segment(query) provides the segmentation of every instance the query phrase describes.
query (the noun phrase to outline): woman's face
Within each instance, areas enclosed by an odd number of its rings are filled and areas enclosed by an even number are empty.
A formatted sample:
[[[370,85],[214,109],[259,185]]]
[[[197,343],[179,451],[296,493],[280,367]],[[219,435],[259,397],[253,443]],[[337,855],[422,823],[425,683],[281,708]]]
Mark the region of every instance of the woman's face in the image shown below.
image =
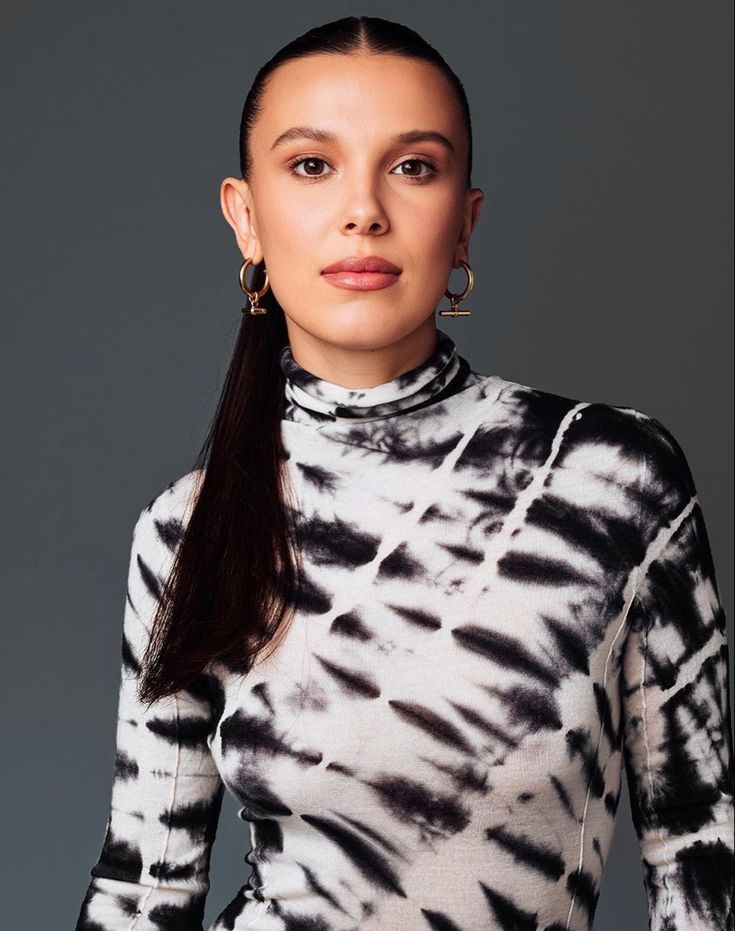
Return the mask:
[[[393,377],[427,358],[435,342],[434,312],[449,285],[450,270],[468,257],[468,240],[477,221],[483,192],[466,188],[467,142],[455,93],[441,72],[429,63],[390,55],[366,54],[316,55],[284,63],[270,76],[251,138],[251,176],[248,182],[230,177],[221,182],[221,204],[225,217],[235,231],[241,253],[257,263],[264,259],[272,289],[285,314],[294,359],[315,374],[349,387],[364,387]],[[368,277],[326,277],[325,267],[354,256],[380,256],[401,270],[383,287],[365,287]]]

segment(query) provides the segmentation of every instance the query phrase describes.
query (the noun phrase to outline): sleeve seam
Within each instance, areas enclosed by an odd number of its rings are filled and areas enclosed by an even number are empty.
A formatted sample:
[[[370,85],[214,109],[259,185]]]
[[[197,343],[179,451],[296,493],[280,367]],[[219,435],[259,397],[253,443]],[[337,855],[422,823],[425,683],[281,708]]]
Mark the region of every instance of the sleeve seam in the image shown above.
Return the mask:
[[[176,801],[179,779],[181,752],[180,711],[178,697],[174,694],[174,700],[176,712],[176,754],[171,793],[167,815],[167,827],[159,860],[159,868],[165,863],[173,828],[173,815]],[[143,916],[146,904],[154,891],[161,888],[161,875],[159,870],[155,884],[150,885],[146,894],[139,904],[138,909],[127,931],[133,931],[139,919]]]
[[[642,525],[643,499],[649,472],[649,465],[648,454],[644,448],[643,459],[642,476],[640,481],[639,500],[637,518],[637,523],[640,528]],[[639,594],[641,585],[647,573],[642,575],[641,570],[642,562],[635,567],[635,578],[632,596],[630,600],[631,607],[636,600],[640,601]]]
[[[173,829],[173,815],[177,794],[181,764],[181,737],[180,708],[178,694],[174,692],[173,699],[176,722],[176,742],[175,762],[170,799],[168,808],[166,829],[159,861],[159,867],[164,865]],[[127,931],[134,931],[139,921],[144,914],[146,905],[154,891],[161,888],[160,869],[155,882],[149,886],[147,891],[139,903]],[[139,538],[143,522],[150,510],[149,506],[145,506],[140,512],[134,528],[134,547],[136,564],[141,542]],[[142,620],[140,611],[135,611],[149,638],[151,631]],[[140,567],[136,566],[139,574]]]
[[[656,786],[652,777],[650,744],[648,734],[648,712],[645,682],[647,662],[649,653],[649,637],[650,625],[648,621],[645,626],[644,639],[644,648],[641,660],[641,669],[639,690],[641,695],[643,734],[646,753],[646,772],[648,780],[648,789],[650,793],[650,800],[646,807],[654,818],[656,817],[655,803],[656,799]],[[671,917],[671,909],[672,895],[669,883],[669,874],[663,873],[662,880],[666,893],[666,900],[663,918]],[[667,853],[668,861],[668,846],[667,839],[664,835],[660,823],[656,828],[659,839]],[[647,618],[650,619],[650,613],[644,604],[643,608]]]

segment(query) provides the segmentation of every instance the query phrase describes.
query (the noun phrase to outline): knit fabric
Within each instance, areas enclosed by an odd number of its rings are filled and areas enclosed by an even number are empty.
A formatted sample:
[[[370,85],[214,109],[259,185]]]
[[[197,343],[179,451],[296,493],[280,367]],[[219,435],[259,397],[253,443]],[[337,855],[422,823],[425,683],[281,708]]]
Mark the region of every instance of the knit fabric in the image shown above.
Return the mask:
[[[181,475],[142,509],[133,532],[124,615],[117,743],[110,813],[100,854],[83,902],[76,931],[202,931],[211,852],[225,790],[233,794],[250,829],[250,876],[208,931],[587,931],[594,918],[625,773],[637,835],[651,931],[733,931],[733,754],[727,633],[702,509],[682,447],[660,420],[633,408],[573,399],[472,370],[442,330],[427,361],[380,386],[349,390],[303,370],[286,346],[280,355],[286,402],[281,428],[304,562],[294,620],[278,650],[243,674],[214,663],[193,686],[146,709],[134,692],[153,614],[193,506],[197,472]]]

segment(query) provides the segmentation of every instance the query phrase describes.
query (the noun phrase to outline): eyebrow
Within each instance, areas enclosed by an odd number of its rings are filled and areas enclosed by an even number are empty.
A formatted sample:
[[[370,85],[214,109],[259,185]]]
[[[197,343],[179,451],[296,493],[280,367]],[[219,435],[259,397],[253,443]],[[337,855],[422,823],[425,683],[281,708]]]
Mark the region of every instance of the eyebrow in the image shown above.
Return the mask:
[[[271,151],[290,141],[303,138],[322,143],[332,143],[337,142],[337,135],[330,131],[314,127],[304,126],[296,126],[290,128],[279,135],[271,146]],[[406,144],[429,141],[436,142],[451,154],[456,154],[455,146],[447,137],[438,131],[430,130],[414,130],[394,135],[392,142]]]

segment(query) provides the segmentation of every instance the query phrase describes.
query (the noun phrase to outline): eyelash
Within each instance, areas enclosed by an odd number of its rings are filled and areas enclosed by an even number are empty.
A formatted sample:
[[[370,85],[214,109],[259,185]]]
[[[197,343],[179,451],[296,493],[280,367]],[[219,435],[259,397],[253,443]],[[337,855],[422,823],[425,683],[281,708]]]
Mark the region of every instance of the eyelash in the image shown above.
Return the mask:
[[[431,170],[429,173],[418,176],[405,175],[410,181],[418,183],[424,183],[438,173],[438,167],[436,163],[429,159],[416,157],[407,157],[399,164],[402,165],[406,162],[417,162],[428,166]],[[288,163],[291,174],[301,179],[307,179],[310,181],[319,181],[324,179],[327,175],[304,175],[300,174],[295,171],[296,166],[305,161],[313,161],[322,162],[328,164],[326,160],[316,156],[299,156]]]

